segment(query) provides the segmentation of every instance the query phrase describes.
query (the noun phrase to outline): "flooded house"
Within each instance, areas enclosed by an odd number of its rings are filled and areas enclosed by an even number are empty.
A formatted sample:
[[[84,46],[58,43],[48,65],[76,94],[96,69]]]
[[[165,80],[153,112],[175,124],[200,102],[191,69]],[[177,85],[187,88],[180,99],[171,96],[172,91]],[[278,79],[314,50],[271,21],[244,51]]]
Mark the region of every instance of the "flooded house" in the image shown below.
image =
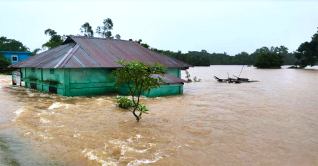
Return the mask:
[[[148,97],[153,97],[178,94],[183,94],[183,85],[185,81],[181,79],[181,70],[191,67],[191,65],[145,48],[136,42],[116,39],[97,38],[91,37],[74,36],[70,36],[59,46],[36,55],[30,58],[10,66],[18,70],[25,87],[47,92],[51,92],[66,96],[76,96],[99,95],[111,93],[116,93],[127,94],[125,87],[114,88],[114,82],[107,79],[110,73],[117,68],[123,67],[114,61],[125,59],[127,61],[140,61],[150,65],[155,62],[161,63],[165,67],[169,69],[165,71],[163,79],[167,84],[162,84],[160,88],[154,89],[144,95]]]

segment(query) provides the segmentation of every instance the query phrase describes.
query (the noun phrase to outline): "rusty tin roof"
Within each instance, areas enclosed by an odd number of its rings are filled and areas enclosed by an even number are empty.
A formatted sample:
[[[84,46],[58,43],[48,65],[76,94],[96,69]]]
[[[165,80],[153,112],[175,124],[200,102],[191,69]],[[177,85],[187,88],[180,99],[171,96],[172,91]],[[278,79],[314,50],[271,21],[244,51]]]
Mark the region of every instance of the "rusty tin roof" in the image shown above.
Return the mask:
[[[112,68],[123,67],[115,62],[116,61],[124,59],[127,61],[139,61],[144,62],[149,65],[155,62],[158,62],[164,65],[164,67],[173,67],[187,68],[192,66],[188,64],[183,62],[143,47],[139,44],[137,42],[114,39],[99,38],[78,36],[69,36],[62,45],[47,51],[43,52],[25,60],[9,66],[15,68],[27,67],[42,68]]]

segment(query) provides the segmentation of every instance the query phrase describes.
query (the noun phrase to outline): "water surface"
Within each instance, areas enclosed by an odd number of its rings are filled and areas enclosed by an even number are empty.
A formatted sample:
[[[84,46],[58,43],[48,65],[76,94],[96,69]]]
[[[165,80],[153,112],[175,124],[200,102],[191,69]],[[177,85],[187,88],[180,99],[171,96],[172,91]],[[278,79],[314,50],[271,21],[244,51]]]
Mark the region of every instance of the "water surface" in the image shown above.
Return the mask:
[[[184,95],[153,98],[142,98],[141,103],[146,104],[151,110],[149,114],[144,114],[141,122],[136,122],[132,114],[115,106],[114,95],[87,97],[65,97],[46,93],[21,87],[14,87],[10,85],[10,76],[0,76],[0,102],[5,104],[1,106],[0,133],[13,129],[18,130],[18,141],[26,140],[30,148],[23,149],[35,154],[34,161],[39,164],[43,163],[73,165],[218,165],[318,165],[318,92],[318,68],[302,70],[288,69],[256,69],[252,67],[245,67],[241,76],[260,81],[255,83],[236,84],[218,83],[213,77],[227,78],[227,71],[231,75],[239,75],[242,66],[213,66],[209,67],[197,67],[188,69],[192,78],[196,75],[202,81],[184,84]],[[28,165],[17,155],[12,158],[22,165]],[[183,71],[182,78],[186,77]]]

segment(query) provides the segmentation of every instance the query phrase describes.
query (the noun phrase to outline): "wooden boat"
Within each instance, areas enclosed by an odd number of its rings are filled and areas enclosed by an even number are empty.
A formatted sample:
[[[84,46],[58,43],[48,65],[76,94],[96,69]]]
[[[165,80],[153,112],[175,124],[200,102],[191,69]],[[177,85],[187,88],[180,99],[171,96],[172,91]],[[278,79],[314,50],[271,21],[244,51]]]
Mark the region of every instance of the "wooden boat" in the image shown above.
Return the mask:
[[[242,78],[238,77],[241,75],[241,73],[240,74],[237,78],[237,76],[232,75],[236,78],[230,78],[228,73],[228,79],[221,79],[215,76],[213,77],[220,83],[243,83],[256,82],[260,82],[256,80],[250,80],[247,78]],[[244,66],[244,64],[241,70],[242,73],[242,71]]]

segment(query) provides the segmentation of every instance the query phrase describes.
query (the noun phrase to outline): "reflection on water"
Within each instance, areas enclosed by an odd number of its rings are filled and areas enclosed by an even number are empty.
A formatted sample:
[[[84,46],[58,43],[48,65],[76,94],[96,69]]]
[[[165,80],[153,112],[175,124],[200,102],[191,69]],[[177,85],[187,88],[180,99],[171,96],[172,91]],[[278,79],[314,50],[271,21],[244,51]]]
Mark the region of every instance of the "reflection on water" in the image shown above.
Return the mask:
[[[260,81],[256,83],[236,84],[218,84],[213,77],[227,78],[227,71],[232,75],[238,75],[242,66],[212,66],[210,67],[197,67],[189,69],[191,75],[203,79],[198,83],[184,84],[184,94],[166,97],[150,98],[142,98],[141,103],[146,104],[151,110],[149,114],[144,115],[141,121],[137,123],[131,113],[115,107],[115,100],[111,96],[79,97],[65,97],[24,88],[10,86],[10,76],[0,76],[0,83],[1,102],[6,104],[1,114],[5,115],[0,120],[0,131],[15,128],[20,130],[21,138],[29,140],[32,145],[32,151],[38,152],[47,157],[40,163],[60,161],[67,165],[143,165],[147,164],[160,165],[284,165],[318,165],[318,115],[317,111],[318,105],[318,70],[296,70],[280,69],[262,70],[249,67],[244,68],[241,76]]]

